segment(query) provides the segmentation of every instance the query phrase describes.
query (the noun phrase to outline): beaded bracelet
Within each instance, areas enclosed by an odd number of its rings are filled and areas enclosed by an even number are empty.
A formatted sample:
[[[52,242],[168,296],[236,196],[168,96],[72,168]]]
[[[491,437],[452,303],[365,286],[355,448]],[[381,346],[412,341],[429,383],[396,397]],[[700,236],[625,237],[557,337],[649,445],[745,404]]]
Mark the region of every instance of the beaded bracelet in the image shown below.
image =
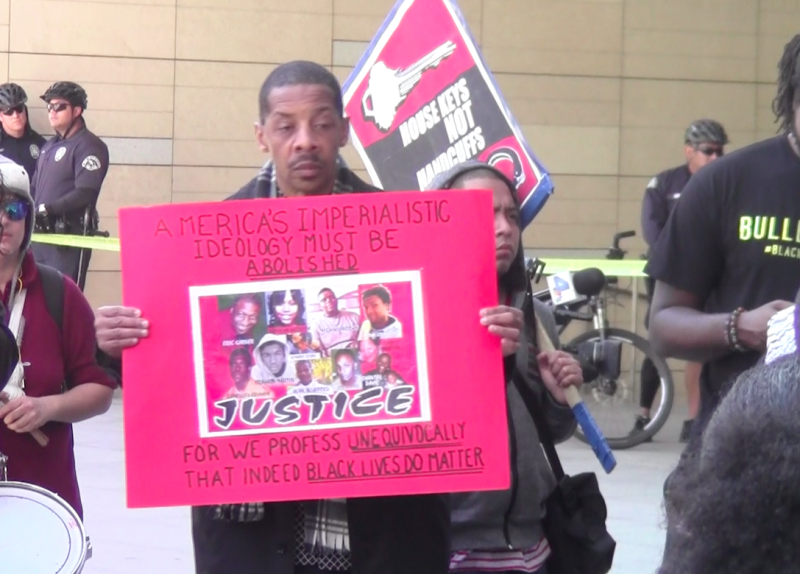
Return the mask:
[[[729,347],[738,352],[745,352],[746,348],[740,343],[738,336],[738,318],[744,310],[741,306],[732,312],[729,316],[726,323],[726,340]]]

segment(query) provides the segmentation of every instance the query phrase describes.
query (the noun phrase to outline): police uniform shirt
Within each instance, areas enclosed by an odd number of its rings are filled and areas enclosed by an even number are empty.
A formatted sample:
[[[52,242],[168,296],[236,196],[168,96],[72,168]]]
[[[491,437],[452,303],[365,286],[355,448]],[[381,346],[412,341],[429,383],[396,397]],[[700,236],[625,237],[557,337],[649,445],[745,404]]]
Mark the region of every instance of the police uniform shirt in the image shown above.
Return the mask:
[[[99,193],[109,166],[109,157],[108,148],[103,141],[85,127],[67,139],[53,138],[41,150],[33,183],[33,198],[36,205],[49,204],[61,198],[66,194],[78,188],[87,188]],[[75,216],[82,215],[82,211]]]
[[[21,166],[27,171],[30,180],[34,175],[37,162],[42,148],[46,142],[44,137],[32,130],[28,129],[21,138],[16,138],[4,133],[0,134],[0,154]]]
[[[644,239],[651,248],[656,242],[664,227],[682,192],[692,175],[686,164],[661,172],[648,183],[642,207],[641,223]]]
[[[733,152],[705,166],[692,176],[655,246],[646,268],[647,273],[662,282],[695,295],[703,302],[706,313],[729,313],[740,306],[749,311],[775,300],[793,301],[800,281],[800,158],[794,152],[785,136],[778,136]],[[754,365],[761,358],[758,352],[731,352],[705,364],[701,377],[701,418],[705,419],[716,404],[723,385]]]

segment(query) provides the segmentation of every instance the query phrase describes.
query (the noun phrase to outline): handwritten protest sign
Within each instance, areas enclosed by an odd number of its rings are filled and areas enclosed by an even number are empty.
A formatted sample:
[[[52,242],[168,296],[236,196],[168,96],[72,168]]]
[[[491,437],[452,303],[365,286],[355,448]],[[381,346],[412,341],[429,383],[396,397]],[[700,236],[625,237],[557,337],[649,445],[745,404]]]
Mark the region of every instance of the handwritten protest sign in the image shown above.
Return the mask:
[[[399,0],[343,86],[346,115],[350,118],[352,141],[375,184],[386,189],[425,189],[435,175],[469,159],[478,158],[498,167],[517,184],[522,202],[522,227],[529,225],[553,191],[552,181],[529,147],[482,56],[455,1],[451,0]]]
[[[497,305],[491,194],[487,191],[388,193],[130,208],[119,211],[124,304],[139,308],[151,323],[150,336],[124,354],[125,428],[128,505],[138,507],[366,496],[508,488],[509,462],[500,341],[479,324],[478,309]]]

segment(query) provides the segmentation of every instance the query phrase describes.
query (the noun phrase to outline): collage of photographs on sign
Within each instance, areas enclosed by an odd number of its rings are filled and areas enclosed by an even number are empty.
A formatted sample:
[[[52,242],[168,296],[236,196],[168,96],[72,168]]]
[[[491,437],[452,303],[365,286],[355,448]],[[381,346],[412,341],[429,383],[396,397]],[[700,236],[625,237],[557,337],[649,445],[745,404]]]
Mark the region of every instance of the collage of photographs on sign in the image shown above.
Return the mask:
[[[418,272],[394,272],[374,276],[358,275],[191,288],[195,367],[201,437],[415,422],[430,420],[421,291]]]

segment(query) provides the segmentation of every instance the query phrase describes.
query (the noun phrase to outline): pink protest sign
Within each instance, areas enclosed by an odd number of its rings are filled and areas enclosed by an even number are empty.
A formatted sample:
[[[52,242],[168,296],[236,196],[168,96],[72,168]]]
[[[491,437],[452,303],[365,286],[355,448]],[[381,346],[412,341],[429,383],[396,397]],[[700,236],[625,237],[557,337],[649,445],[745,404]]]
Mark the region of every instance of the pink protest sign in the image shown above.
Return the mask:
[[[147,507],[502,489],[510,484],[503,372],[499,340],[478,323],[479,308],[497,305],[491,194],[484,191],[392,193],[129,208],[119,211],[124,304],[139,308],[151,323],[151,334],[124,355],[127,487],[129,507]]]

